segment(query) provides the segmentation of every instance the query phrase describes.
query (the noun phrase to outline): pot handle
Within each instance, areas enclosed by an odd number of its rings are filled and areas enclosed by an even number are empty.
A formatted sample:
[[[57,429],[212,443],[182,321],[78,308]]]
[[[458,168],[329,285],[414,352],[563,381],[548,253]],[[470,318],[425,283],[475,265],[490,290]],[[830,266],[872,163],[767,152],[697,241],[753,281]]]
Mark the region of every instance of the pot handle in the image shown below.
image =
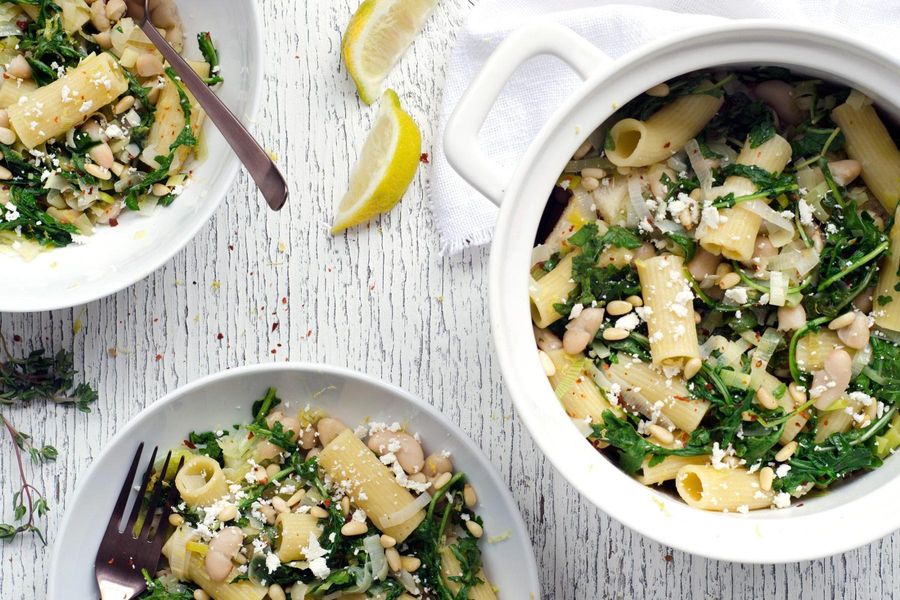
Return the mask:
[[[485,154],[479,144],[478,138],[481,127],[504,86],[513,74],[528,60],[539,55],[553,55],[562,60],[583,78],[587,79],[612,60],[595,46],[568,28],[554,23],[537,23],[521,27],[508,36],[490,56],[481,70],[465,92],[448,120],[444,134],[444,149],[449,163],[463,178],[495,204],[499,206],[510,179],[501,166]]]

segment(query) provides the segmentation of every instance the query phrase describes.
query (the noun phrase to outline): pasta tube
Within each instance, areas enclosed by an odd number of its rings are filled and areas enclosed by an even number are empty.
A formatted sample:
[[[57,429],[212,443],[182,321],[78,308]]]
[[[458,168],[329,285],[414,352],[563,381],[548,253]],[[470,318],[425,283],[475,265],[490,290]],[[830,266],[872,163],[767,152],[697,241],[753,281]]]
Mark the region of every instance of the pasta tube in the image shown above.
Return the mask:
[[[175,478],[175,485],[185,503],[191,507],[210,505],[223,496],[228,492],[228,484],[220,466],[215,460],[207,456],[197,455],[189,459],[181,468]]]
[[[718,97],[706,94],[691,94],[674,100],[649,117],[646,121],[629,118],[618,121],[609,132],[613,147],[605,152],[612,164],[625,167],[642,167],[666,160],[678,151],[691,139],[695,137],[718,111],[724,101],[724,97]]]
[[[444,546],[439,550],[441,561],[441,573],[445,584],[455,595],[459,590],[461,585],[449,578],[461,575],[462,573],[461,567],[459,562],[449,546]],[[492,586],[486,577],[483,570],[479,570],[478,578],[483,582],[468,590],[468,596],[469,600],[495,600],[497,596]]]
[[[774,499],[774,492],[761,490],[758,473],[750,473],[745,469],[716,469],[712,466],[689,465],[682,468],[675,477],[676,488],[681,498],[690,506],[706,510],[731,511],[739,511],[769,507]]]
[[[900,268],[900,221],[896,217],[890,233],[890,252],[881,265],[880,277],[875,295],[874,308],[875,322],[880,327],[894,331],[900,331],[900,293],[896,292],[896,287],[900,282],[900,277],[897,272]],[[885,304],[881,303],[888,298],[892,299]]]
[[[37,84],[30,80],[24,80],[13,78],[4,79],[2,85],[0,85],[0,108],[7,108],[13,105],[27,100],[27,96],[37,89]]]
[[[587,362],[582,355],[574,358],[566,354],[563,349],[549,350],[547,353],[554,365],[556,372],[549,379],[567,414],[573,419],[588,420],[592,423],[602,423],[602,413],[613,408],[585,368]]]
[[[642,474],[636,477],[637,481],[644,485],[651,485],[661,483],[675,479],[676,475],[684,467],[690,465],[703,465],[709,463],[710,456],[694,456],[690,457],[674,456],[666,456],[660,463],[653,466],[649,465],[649,459],[645,459],[642,466]]]
[[[577,286],[572,280],[572,259],[581,251],[576,251],[567,255],[558,263],[554,269],[545,275],[539,280],[532,280],[529,285],[532,319],[537,327],[545,328],[562,317],[553,306],[557,303],[565,303],[570,292]]]
[[[833,119],[843,132],[846,139],[846,150],[848,155],[861,163],[862,169],[861,175],[869,189],[889,213],[893,213],[900,198],[900,151],[892,139],[886,127],[871,104],[855,107],[848,103],[835,107],[831,113]]]
[[[351,430],[346,429],[325,447],[319,456],[319,464],[332,479],[336,483],[345,489],[354,504],[363,510],[379,530],[396,539],[399,544],[425,519],[425,511],[420,509],[414,513],[406,521],[386,526],[385,521],[394,514],[408,506],[415,500],[411,493],[397,483],[391,471],[355,436]]]
[[[277,550],[277,556],[283,562],[289,562],[307,558],[302,550],[309,545],[309,535],[312,534],[318,539],[322,531],[318,518],[308,513],[303,514],[297,513],[280,513],[276,520],[276,525],[279,535],[279,540]]]
[[[268,588],[249,580],[245,580],[230,583],[213,581],[209,576],[204,565],[204,559],[198,555],[194,554],[190,558],[188,578],[201,587],[213,600],[261,600],[267,596]]]
[[[610,364],[606,374],[611,380],[619,385],[625,393],[632,391],[639,396],[646,405],[666,418],[677,428],[689,433],[696,429],[710,407],[707,401],[692,398],[683,381],[679,378],[667,378],[655,368],[636,359],[626,359],[620,355],[620,361]]]
[[[707,229],[699,241],[700,245],[710,253],[720,254],[732,260],[749,261],[753,255],[755,243],[762,221],[761,217],[738,204],[731,208],[720,210],[716,227]],[[752,148],[748,139],[737,159],[737,164],[755,166],[773,173],[780,173],[791,159],[791,146],[783,137],[776,135],[756,148]],[[754,193],[757,188],[751,181],[742,177],[732,176],[727,178],[721,187],[712,189],[715,197],[724,196],[733,193],[736,198]]]
[[[653,362],[658,365],[682,367],[687,360],[700,356],[693,306],[694,295],[683,272],[683,258],[673,255],[664,255],[636,262],[640,282],[647,315],[649,337]]]
[[[107,53],[86,57],[80,65],[64,76],[48,85],[38,88],[28,95],[26,102],[9,105],[8,110],[11,125],[24,145],[32,149],[49,139],[64,136],[67,131],[80,124],[93,114],[114,100],[128,89],[128,82],[122,69],[114,57]]]
[[[185,127],[185,120],[176,83],[168,79],[161,92],[156,105],[155,119],[148,136],[147,145],[141,156],[141,160],[150,167],[155,168],[159,167],[156,157],[168,154],[171,145]],[[193,135],[198,135],[206,116],[205,112],[193,96],[185,89],[190,101],[191,112],[190,119]],[[172,176],[179,172],[193,149],[189,146],[181,146],[176,152],[168,172]],[[204,62],[192,62],[191,67],[202,77],[208,77],[209,65]]]

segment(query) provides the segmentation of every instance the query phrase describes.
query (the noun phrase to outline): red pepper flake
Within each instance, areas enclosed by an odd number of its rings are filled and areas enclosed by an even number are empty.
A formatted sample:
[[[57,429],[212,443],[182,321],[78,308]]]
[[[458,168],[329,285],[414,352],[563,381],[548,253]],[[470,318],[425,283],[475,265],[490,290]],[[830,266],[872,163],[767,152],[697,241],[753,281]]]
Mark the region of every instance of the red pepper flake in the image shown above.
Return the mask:
[[[308,330],[306,336],[307,338],[311,336],[312,334],[312,330],[310,330],[312,329]]]
[[[13,341],[16,342],[20,342],[22,341],[22,337],[20,335],[16,334],[14,334],[13,337]]]
[[[283,305],[286,305],[287,303],[287,299],[286,297],[282,297],[281,301]]]
[[[271,331],[274,332],[279,329],[280,324],[277,320],[276,322],[273,322],[271,326]]]
[[[687,402],[691,401],[691,398],[682,396],[676,395],[673,397],[678,400]]]
[[[216,337],[217,337],[218,340],[222,340],[224,338],[224,334],[220,332],[221,333],[218,333]]]
[[[234,245],[230,244],[228,246],[229,251],[233,251],[234,249]]]
[[[673,560],[673,556],[669,554],[668,554],[664,556],[664,560],[667,562],[672,562]]]
[[[183,445],[190,449],[196,449],[196,445],[189,440],[185,439],[184,441],[183,439]]]
[[[420,156],[420,162],[424,164],[428,164],[430,163],[429,158],[429,154],[427,153],[422,153]]]
[[[323,500],[323,503],[326,508],[329,508],[331,504],[331,500],[327,498]]]
[[[155,359],[157,361],[158,361],[162,360],[163,356],[162,354],[156,354]]]
[[[115,227],[119,225],[118,220],[114,218],[110,218],[108,221],[110,227]]]
[[[271,351],[271,355],[272,353],[273,355],[277,353],[277,349],[272,349]]]

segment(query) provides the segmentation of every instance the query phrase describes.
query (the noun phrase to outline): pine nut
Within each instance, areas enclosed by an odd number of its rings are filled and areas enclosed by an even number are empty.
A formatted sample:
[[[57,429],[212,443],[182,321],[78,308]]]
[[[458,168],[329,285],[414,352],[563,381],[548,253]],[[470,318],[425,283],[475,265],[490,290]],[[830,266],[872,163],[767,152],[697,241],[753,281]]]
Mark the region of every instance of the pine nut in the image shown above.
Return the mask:
[[[831,321],[828,325],[829,330],[838,330],[843,328],[851,324],[855,319],[855,314],[851,311],[840,316]]]
[[[694,315],[694,320],[695,324],[700,324],[702,320],[702,316],[697,312],[695,312]]]
[[[349,537],[363,535],[369,530],[365,523],[358,521],[350,521],[342,526],[341,531],[342,535]]]
[[[599,180],[604,178],[607,176],[607,172],[600,168],[586,168],[581,171],[582,178],[591,177]]]
[[[0,166],[0,180],[7,180],[12,178],[12,172],[8,169],[6,167]]]
[[[110,170],[97,164],[89,163],[84,166],[84,170],[89,174],[101,180],[108,180],[111,178],[111,174]]]
[[[0,143],[7,145],[13,145],[16,141],[17,137],[14,131],[6,127],[0,127]]]
[[[0,109],[0,126],[5,127],[9,127],[10,123],[9,117],[7,109]]]
[[[266,467],[266,472],[269,478],[273,477],[281,470],[279,465],[273,463]]]
[[[636,307],[640,307],[644,305],[642,298],[636,295],[633,295],[626,298],[626,301]]]
[[[201,589],[194,590],[193,596],[194,600],[211,600],[209,595],[205,591]]]
[[[477,496],[474,488],[470,485],[466,484],[463,491],[464,501],[465,505],[469,508],[474,508],[477,503]]]
[[[796,441],[792,441],[787,444],[781,448],[775,456],[775,460],[779,462],[784,462],[791,458],[791,457],[796,451],[798,447],[798,443]]]
[[[6,72],[11,76],[20,79],[31,79],[33,73],[30,65],[22,54],[16,56],[9,62]]]
[[[173,513],[169,516],[168,520],[171,525],[175,527],[178,527],[183,524],[185,520],[182,515]]]
[[[345,518],[350,514],[350,501],[348,497],[344,496],[341,500],[341,511]]]
[[[760,486],[761,490],[766,491],[771,491],[775,474],[773,468],[766,466],[761,469],[759,473]]]
[[[716,266],[715,275],[719,277],[722,277],[727,274],[733,271],[731,264],[726,262],[721,262]]]
[[[131,95],[128,95],[121,98],[116,104],[113,110],[114,114],[120,114],[130,109],[134,106],[135,102],[135,97]]]
[[[382,534],[380,537],[380,542],[383,548],[387,549],[392,548],[397,545],[396,539],[386,534]]]
[[[656,424],[650,424],[647,429],[651,436],[655,438],[660,442],[664,444],[670,444],[674,442],[674,435],[664,427]]]
[[[391,571],[395,572],[399,572],[402,567],[400,556],[396,548],[389,548],[385,550],[385,556]]]
[[[791,382],[788,387],[788,392],[795,406],[799,406],[803,404],[807,401],[807,395],[795,382]]]
[[[768,410],[773,410],[778,407],[778,403],[772,394],[767,390],[761,387],[757,390],[756,395],[757,402],[764,408]]]
[[[283,498],[277,496],[272,498],[272,506],[278,514],[283,513],[290,512],[290,508],[287,503]]]
[[[632,311],[634,307],[630,302],[619,300],[614,300],[607,305],[606,309],[608,314],[612,316],[619,316],[624,315]]]
[[[740,276],[737,273],[731,272],[722,276],[718,283],[720,289],[726,290],[736,286],[741,280]]]
[[[411,556],[401,556],[400,560],[402,569],[410,573],[415,572],[421,565],[421,561],[419,558]]]
[[[484,532],[482,526],[474,521],[470,520],[466,522],[466,527],[469,532],[476,538],[481,538]]]
[[[283,589],[280,585],[276,583],[271,585],[268,589],[268,593],[270,600],[286,600],[286,595]]]
[[[611,341],[617,341],[622,340],[628,337],[629,333],[627,330],[613,327],[614,328],[609,328],[604,331],[602,336],[604,340]]]
[[[579,160],[583,158],[593,148],[589,140],[585,140],[578,148],[575,152],[572,157],[575,160]]]
[[[591,192],[599,188],[600,184],[599,180],[593,177],[583,177],[581,181],[582,186],[587,192]]]
[[[171,193],[171,189],[167,186],[163,184],[158,183],[153,185],[151,189],[151,193],[155,196],[161,197],[166,196]]]
[[[121,177],[125,171],[126,167],[121,163],[114,161],[110,167],[111,172],[117,176],[117,177]]]
[[[113,153],[109,145],[105,142],[94,146],[89,150],[89,154],[92,160],[99,165],[105,168],[110,169],[113,165],[115,161]]]
[[[438,477],[433,483],[434,489],[438,490],[442,488],[451,480],[452,476],[450,473],[444,473]]]
[[[271,506],[267,505],[263,505],[257,510],[263,515],[265,519],[268,524],[274,524],[276,516],[275,509]]]
[[[669,95],[670,91],[669,85],[665,83],[661,83],[650,88],[645,92],[647,96],[658,97],[664,97]]]
[[[313,506],[308,513],[317,518],[326,518],[330,515],[326,510],[318,506]]]
[[[236,505],[230,504],[226,504],[221,510],[218,515],[219,521],[224,523],[232,520],[236,518],[238,513]]]
[[[702,368],[702,361],[699,357],[694,357],[687,361],[684,367],[683,372],[684,379],[689,380],[693,378]]]
[[[546,376],[551,377],[556,374],[556,369],[554,364],[552,360],[548,354],[542,350],[539,350],[538,353],[541,364]]]
[[[295,493],[288,499],[287,503],[289,507],[293,507],[299,503],[305,496],[306,494],[305,490],[300,490]]]

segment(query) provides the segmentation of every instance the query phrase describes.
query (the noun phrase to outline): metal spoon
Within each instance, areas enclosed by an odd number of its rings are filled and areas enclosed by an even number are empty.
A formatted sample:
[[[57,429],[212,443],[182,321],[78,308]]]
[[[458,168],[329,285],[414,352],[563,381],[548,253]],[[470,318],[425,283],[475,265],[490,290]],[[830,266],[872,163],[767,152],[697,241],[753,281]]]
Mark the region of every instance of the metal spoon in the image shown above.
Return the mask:
[[[280,210],[286,202],[288,195],[287,185],[283,176],[265,151],[228,108],[196,73],[185,60],[164,38],[146,16],[150,13],[149,0],[125,0],[128,12],[158,49],[200,104],[234,151],[256,183],[269,206],[274,210]]]

